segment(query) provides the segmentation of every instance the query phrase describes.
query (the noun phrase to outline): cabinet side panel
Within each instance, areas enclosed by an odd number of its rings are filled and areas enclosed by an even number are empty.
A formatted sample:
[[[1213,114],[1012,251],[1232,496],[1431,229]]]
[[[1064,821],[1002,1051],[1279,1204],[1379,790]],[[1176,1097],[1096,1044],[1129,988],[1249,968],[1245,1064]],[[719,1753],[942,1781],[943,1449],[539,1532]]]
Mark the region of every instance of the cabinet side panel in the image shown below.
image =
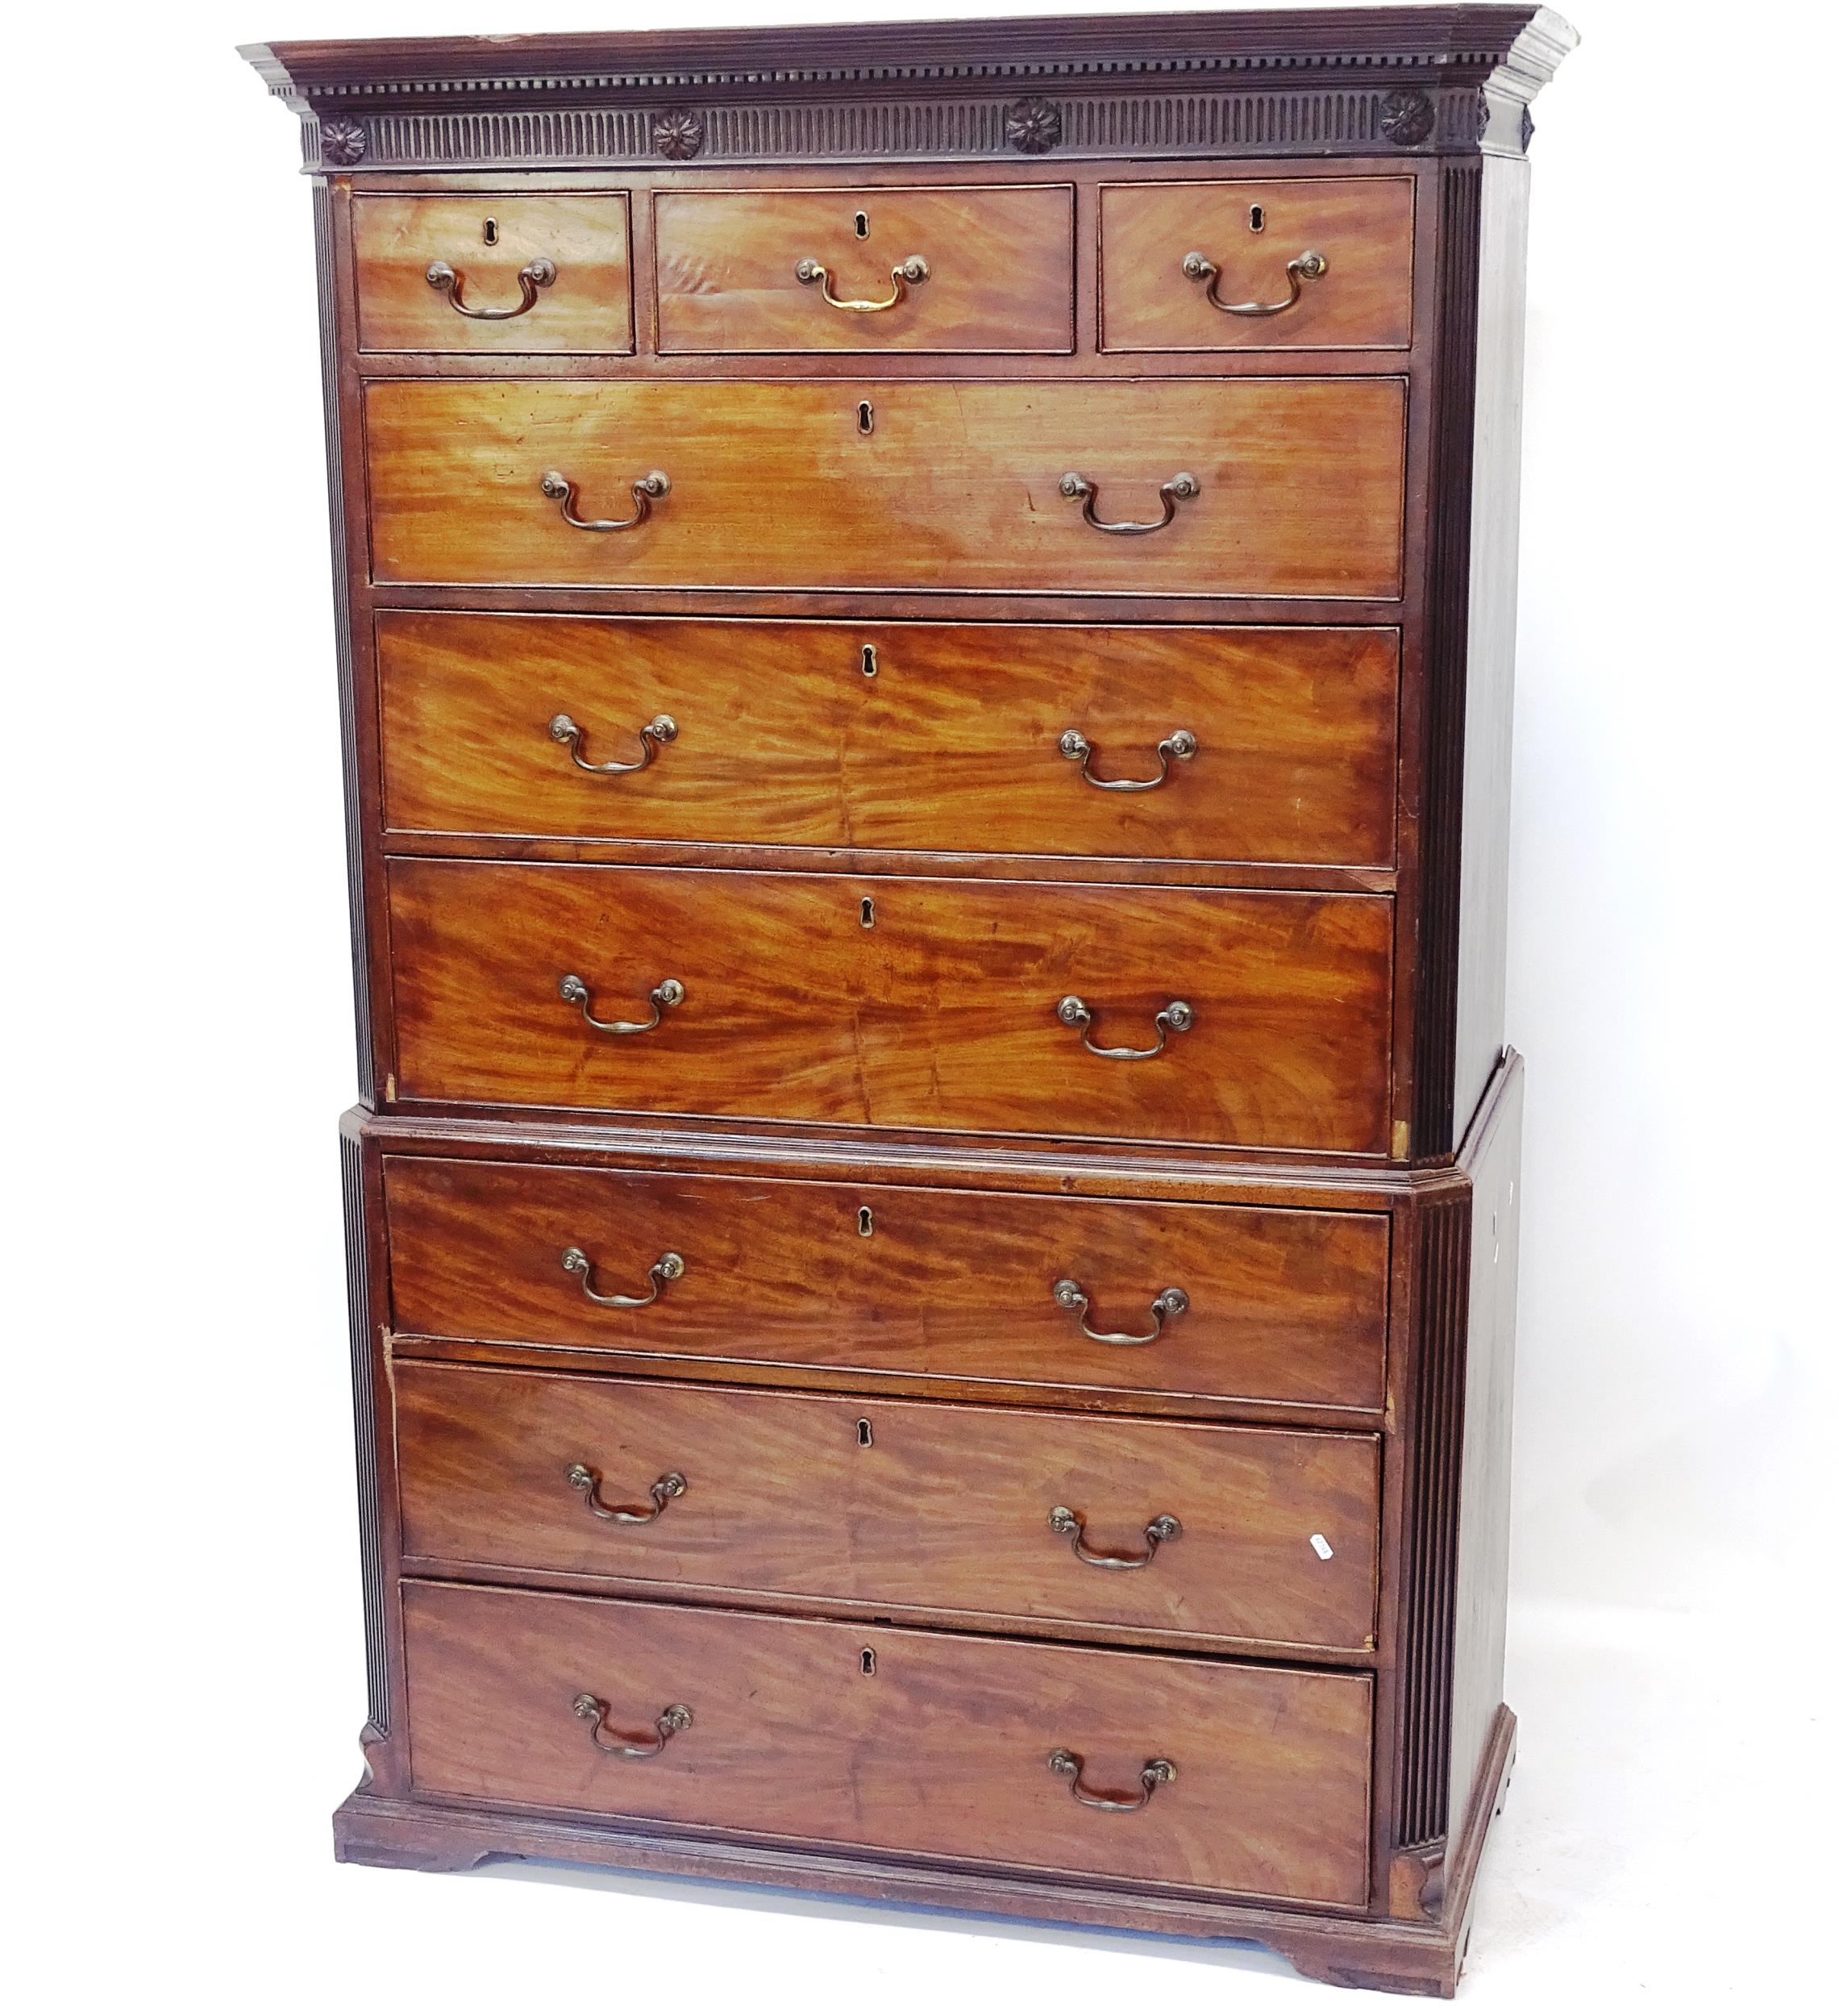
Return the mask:
[[[1529,171],[1525,160],[1490,157],[1482,176],[1468,617],[1453,1124],[1458,1139],[1487,1089],[1504,1047],[1508,842],[1517,585],[1521,422],[1525,349],[1525,275]]]
[[[1488,1810],[1469,1811],[1476,1781],[1503,1699],[1524,1071],[1515,1060],[1475,1164],[1458,1539],[1456,1564],[1449,1781],[1453,1831],[1487,1823]]]
[[[374,1106],[376,1087],[371,1008],[371,983],[364,902],[361,800],[356,721],[356,677],[353,656],[339,388],[335,240],[331,191],[324,178],[314,178],[313,190],[335,623],[345,802],[347,856],[359,1085],[364,1103]]]
[[[1464,774],[1463,741],[1467,667],[1477,285],[1481,164],[1473,160],[1444,162],[1439,170],[1436,244],[1437,304],[1432,402],[1422,710],[1421,912],[1411,1140],[1413,1160],[1447,1157],[1456,1144],[1454,1079],[1457,1024]]]

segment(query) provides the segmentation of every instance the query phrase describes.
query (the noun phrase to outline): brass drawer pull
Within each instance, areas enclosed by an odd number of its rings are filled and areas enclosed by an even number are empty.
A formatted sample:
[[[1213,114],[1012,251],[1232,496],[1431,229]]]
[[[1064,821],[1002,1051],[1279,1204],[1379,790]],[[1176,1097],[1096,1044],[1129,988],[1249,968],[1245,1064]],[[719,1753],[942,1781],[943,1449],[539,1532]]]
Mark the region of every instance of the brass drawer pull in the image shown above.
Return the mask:
[[[1062,1023],[1080,1032],[1085,1048],[1095,1056],[1108,1059],[1128,1061],[1146,1060],[1163,1054],[1170,1033],[1186,1032],[1193,1027],[1194,1012],[1190,1004],[1179,999],[1171,1001],[1154,1018],[1159,1035],[1154,1047],[1145,1049],[1100,1047],[1092,1041],[1090,1032],[1094,1014],[1078,996],[1068,995],[1059,1002],[1056,1012]]]
[[[584,1295],[600,1306],[622,1309],[636,1309],[647,1306],[658,1299],[665,1283],[681,1278],[685,1271],[685,1262],[676,1252],[666,1252],[646,1271],[651,1285],[649,1293],[635,1297],[598,1293],[593,1285],[593,1263],[581,1248],[572,1246],[562,1254],[560,1264],[566,1272],[578,1277]]]
[[[890,273],[894,292],[885,300],[838,298],[830,290],[829,270],[817,260],[808,258],[800,260],[795,269],[796,278],[803,285],[818,286],[822,300],[834,309],[857,314],[875,314],[894,308],[905,298],[909,287],[924,283],[930,277],[930,267],[924,259],[915,255],[894,266]]]
[[[1171,1514],[1162,1514],[1152,1519],[1143,1530],[1146,1552],[1134,1555],[1101,1554],[1088,1547],[1084,1537],[1084,1519],[1066,1506],[1055,1506],[1047,1517],[1050,1529],[1057,1535],[1071,1537],[1072,1552],[1080,1561],[1103,1569],[1130,1571],[1146,1568],[1154,1560],[1162,1543],[1180,1538],[1182,1529],[1180,1521]]]
[[[1097,486],[1076,472],[1069,472],[1060,479],[1060,493],[1068,499],[1083,500],[1083,515],[1086,522],[1101,531],[1123,535],[1144,535],[1162,530],[1174,520],[1177,502],[1190,500],[1200,494],[1198,481],[1189,473],[1180,473],[1159,488],[1163,509],[1162,518],[1153,521],[1106,521],[1096,516]]]
[[[585,519],[574,515],[572,506],[576,485],[560,472],[551,470],[543,475],[540,485],[543,496],[559,502],[563,520],[574,528],[596,532],[617,532],[641,526],[650,515],[652,501],[666,497],[671,490],[670,479],[663,470],[655,470],[633,482],[631,488],[636,507],[633,516],[622,519]]]
[[[1050,1752],[1046,1763],[1051,1772],[1070,1779],[1072,1795],[1080,1804],[1102,1811],[1130,1812],[1146,1806],[1158,1787],[1174,1781],[1177,1773],[1172,1762],[1158,1757],[1146,1761],[1140,1772],[1141,1796],[1124,1797],[1093,1793],[1084,1789],[1083,1780],[1084,1759],[1077,1754],[1060,1747]]]
[[[1156,789],[1168,779],[1171,761],[1190,761],[1198,750],[1197,738],[1184,728],[1175,731],[1155,746],[1160,765],[1157,776],[1145,779],[1101,779],[1092,775],[1090,766],[1095,752],[1087,736],[1074,727],[1063,732],[1058,745],[1060,754],[1069,761],[1077,761],[1083,780],[1099,789],[1118,792],[1140,792]]]
[[[654,1010],[650,1018],[643,1022],[600,1020],[593,1015],[591,1006],[591,993],[585,982],[577,974],[564,975],[558,987],[561,1000],[580,1006],[585,1023],[597,1031],[622,1036],[645,1033],[659,1026],[664,1010],[680,1005],[686,996],[682,983],[673,978],[666,978],[649,991],[648,999]]]
[[[1090,1302],[1079,1281],[1064,1277],[1054,1284],[1053,1296],[1057,1306],[1076,1314],[1083,1335],[1093,1341],[1112,1345],[1134,1346],[1151,1344],[1159,1338],[1167,1322],[1185,1313],[1190,1306],[1190,1298],[1182,1289],[1172,1286],[1164,1289],[1150,1305],[1154,1327],[1146,1334],[1104,1333],[1092,1329],[1086,1319]]]
[[[566,713],[555,715],[547,727],[551,739],[568,747],[575,766],[593,774],[610,776],[634,773],[650,766],[659,746],[675,740],[680,731],[672,716],[662,713],[638,731],[643,752],[638,761],[595,763],[587,760],[580,752],[585,733]]]
[[[427,267],[425,277],[428,285],[447,296],[450,306],[465,318],[485,322],[503,322],[526,314],[535,304],[539,290],[551,286],[556,278],[556,267],[548,259],[537,259],[522,266],[517,277],[522,298],[514,307],[485,308],[468,306],[461,297],[464,277],[444,261],[434,261]]]
[[[1220,269],[1199,251],[1192,251],[1184,256],[1180,270],[1192,281],[1205,283],[1207,301],[1220,311],[1236,316],[1253,318],[1275,315],[1293,307],[1300,298],[1304,282],[1320,280],[1328,270],[1328,261],[1317,251],[1306,251],[1288,263],[1286,270],[1290,289],[1286,298],[1279,302],[1227,303],[1218,298]]]
[[[693,1718],[689,1707],[680,1703],[667,1707],[655,1722],[655,1741],[630,1740],[614,1733],[610,1741],[604,1726],[609,1705],[591,1693],[584,1691],[572,1703],[574,1714],[593,1725],[589,1732],[595,1747],[607,1755],[639,1760],[659,1756],[673,1736],[692,1726]]]
[[[582,1493],[589,1511],[601,1520],[625,1524],[649,1524],[662,1516],[670,1502],[684,1495],[688,1489],[687,1481],[681,1472],[671,1472],[659,1478],[649,1489],[650,1508],[606,1505],[600,1497],[601,1473],[579,1462],[569,1467],[566,1479],[572,1488]]]

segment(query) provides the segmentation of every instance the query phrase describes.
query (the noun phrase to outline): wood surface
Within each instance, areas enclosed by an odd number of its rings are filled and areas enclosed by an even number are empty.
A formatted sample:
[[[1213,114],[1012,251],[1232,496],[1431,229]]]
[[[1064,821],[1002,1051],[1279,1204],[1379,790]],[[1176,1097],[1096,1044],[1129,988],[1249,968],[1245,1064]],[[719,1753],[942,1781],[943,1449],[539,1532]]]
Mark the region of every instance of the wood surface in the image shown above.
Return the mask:
[[[1387,1135],[1391,904],[1381,897],[647,870],[397,859],[389,868],[398,1097],[410,1099],[1251,1144],[1383,1154]],[[1159,1014],[1176,999],[1191,1005],[1194,1025],[1145,1062],[1093,1056],[1057,1011],[1068,995],[1086,1002],[1099,1045],[1149,1048]],[[674,978],[685,998],[643,1036],[599,1033],[558,991],[568,974],[585,981],[600,1019],[645,1019],[650,990]]]
[[[715,1593],[796,1596],[1008,1619],[1117,1625],[1192,1638],[1362,1651],[1371,1648],[1378,1514],[1377,1438],[1171,1422],[1090,1420],[1041,1411],[533,1373],[476,1366],[397,1363],[396,1406],[405,1553],[426,1562],[552,1571]],[[1084,1520],[1087,1551],[1128,1558],[1146,1554],[1145,1527],[1167,1514],[1181,1524],[1142,1569],[1104,1568],[1081,1560],[1048,1519],[1057,1507]],[[653,1483],[675,1472],[688,1487],[644,1525],[598,1518],[567,1474],[578,1463],[601,1476],[603,1504],[647,1510]]]
[[[421,1793],[1168,1884],[1355,1906],[1366,1901],[1370,1683],[1361,1677],[551,1595],[492,1591],[410,1581],[403,1585],[415,1785]],[[640,1736],[667,1706],[682,1702],[694,1718],[659,1756],[638,1762],[601,1754],[571,1704],[585,1690],[606,1702],[610,1730]],[[1046,1759],[1059,1747],[1080,1753],[1098,1789],[1134,1794],[1145,1761],[1166,1756],[1178,1774],[1138,1813],[1096,1812],[1079,1806]]]
[[[1122,1202],[948,1190],[878,1182],[822,1183],[618,1171],[397,1155],[384,1160],[393,1331],[405,1335],[496,1340],[726,1364],[856,1369],[976,1386],[993,1383],[1378,1410],[1383,1401],[1388,1227],[1379,1214]],[[680,1253],[686,1268],[643,1310],[597,1307],[559,1262],[571,1246],[590,1256],[601,1289],[629,1276],[624,1293],[642,1293],[646,1270],[666,1251]],[[1087,1321],[1100,1332],[1145,1333],[1155,1298],[1173,1285],[1191,1304],[1150,1346],[1092,1343],[1051,1291],[1061,1278],[1077,1280],[1091,1299]]]
[[[659,193],[653,197],[659,352],[729,353],[819,351],[1010,353],[1070,352],[1073,346],[1073,197],[1070,185],[1043,183],[1019,187],[845,187],[826,191],[762,188]],[[925,260],[929,275],[884,312],[852,313],[826,305],[818,286],[797,278],[800,262],[815,259],[829,273],[829,291],[839,299],[886,300],[894,294],[891,271],[915,256]]]
[[[493,194],[360,197],[352,204],[359,340],[368,352],[629,353],[634,346],[627,198],[622,193],[579,195]],[[554,264],[555,280],[537,291],[533,307],[514,319],[499,321],[469,318],[426,280],[430,263],[441,261],[455,269],[460,300],[471,309],[516,308],[522,298],[518,275],[526,264],[544,258]],[[496,243],[486,241],[488,220],[496,227]]]
[[[1411,342],[1413,183],[1402,177],[1110,184],[1100,193],[1101,343],[1108,351],[1349,348],[1403,351]],[[1206,285],[1184,275],[1183,260],[1198,250],[1219,270],[1213,289],[1226,304],[1285,302],[1291,294],[1287,264],[1313,250],[1327,260],[1319,280],[1303,281],[1294,304],[1271,316],[1236,316],[1210,304]]]
[[[1245,379],[1188,383],[834,381],[701,385],[548,380],[371,381],[364,390],[374,577],[378,582],[589,584],[756,588],[904,588],[1384,598],[1400,594],[1404,390],[1403,381]],[[1069,471],[1094,484],[1101,519],[1145,523],[1162,514],[1159,487],[1189,473],[1200,489],[1158,533],[1124,537],[1096,530],[1059,486]],[[599,534],[569,527],[540,485],[551,470],[577,485],[576,516],[614,520],[631,515],[633,484],[658,469],[672,489],[632,531]],[[862,402],[873,406],[872,431],[861,431]]]
[[[1391,631],[781,623],[518,617],[389,610],[377,617],[386,823],[396,833],[547,835],[999,854],[1388,866],[1395,857],[1398,637]],[[639,775],[590,775],[549,732],[559,713],[585,730],[584,761],[637,761],[639,727],[668,713],[678,734]],[[1160,742],[1185,728],[1199,745],[1154,791],[1096,789],[1059,748],[1068,727],[1086,735],[1096,777],[1143,780],[1157,775]]]

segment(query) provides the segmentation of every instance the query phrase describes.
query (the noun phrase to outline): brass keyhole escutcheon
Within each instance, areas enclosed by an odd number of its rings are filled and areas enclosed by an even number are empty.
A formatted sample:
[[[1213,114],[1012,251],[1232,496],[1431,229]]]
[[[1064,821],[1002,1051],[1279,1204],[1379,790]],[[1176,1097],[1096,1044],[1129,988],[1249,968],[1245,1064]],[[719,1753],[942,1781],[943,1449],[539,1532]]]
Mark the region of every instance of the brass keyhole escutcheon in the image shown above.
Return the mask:
[[[859,210],[855,213],[854,223],[855,235],[859,240],[866,240],[870,234],[869,219],[867,211]]]
[[[874,427],[874,411],[872,402],[864,399],[857,405],[857,423],[859,433],[864,436],[872,435]]]
[[[484,221],[482,235],[483,243],[488,246],[494,246],[499,242],[499,229],[497,219],[489,216]]]
[[[861,1652],[859,1661],[861,1674],[864,1677],[874,1677],[876,1670],[876,1659],[875,1651],[871,1647],[863,1647]]]
[[[865,1238],[872,1236],[874,1231],[874,1220],[872,1209],[865,1205],[858,1209],[856,1227],[858,1235]]]
[[[872,679],[877,677],[879,669],[877,648],[873,644],[863,644],[860,648],[860,669],[862,675],[866,678]]]
[[[856,1423],[856,1437],[858,1446],[863,1448],[873,1447],[873,1435],[872,1423],[867,1418],[860,1418]]]
[[[1249,228],[1253,233],[1260,233],[1265,229],[1265,210],[1261,204],[1254,203],[1250,206],[1248,220]]]
[[[873,928],[876,922],[874,898],[865,897],[860,900],[859,920],[862,927],[867,929]]]

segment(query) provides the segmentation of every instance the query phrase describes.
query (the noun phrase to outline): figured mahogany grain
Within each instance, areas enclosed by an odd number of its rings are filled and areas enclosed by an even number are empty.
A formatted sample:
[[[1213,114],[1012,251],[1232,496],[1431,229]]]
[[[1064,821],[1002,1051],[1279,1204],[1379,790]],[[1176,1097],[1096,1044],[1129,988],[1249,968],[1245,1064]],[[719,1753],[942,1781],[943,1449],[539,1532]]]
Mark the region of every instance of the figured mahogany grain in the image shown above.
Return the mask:
[[[406,1581],[402,1587],[415,1785],[422,1793],[1162,1884],[1352,1906],[1366,1901],[1371,1683],[1367,1677],[563,1596]],[[1100,1813],[1078,1805],[1046,1760],[1060,1747],[1080,1753],[1096,1789],[1134,1797],[1145,1762],[1166,1757],[1177,1772],[1142,1811]],[[667,1706],[684,1704],[693,1718],[657,1757],[635,1761],[601,1754],[572,1704],[585,1691],[605,1702],[610,1731],[642,1738]]]
[[[1388,1135],[1391,902],[1383,897],[396,860],[389,868],[398,1089],[402,1098],[907,1127],[1196,1141],[1383,1153]],[[1092,1040],[1106,1047],[1150,1048],[1157,1014],[1177,999],[1192,1006],[1194,1025],[1147,1062],[1093,1056],[1056,1011],[1070,994],[1093,1011]],[[585,981],[600,1019],[644,1020],[650,990],[674,978],[685,995],[644,1035],[594,1031],[558,989],[569,974]]]
[[[491,354],[630,352],[633,348],[628,198],[618,192],[578,195],[491,194],[356,197],[352,204],[359,343],[365,351]],[[430,263],[443,262],[459,275],[459,298],[468,308],[516,308],[522,298],[518,275],[525,264],[545,258],[553,264],[555,280],[536,291],[533,306],[509,320],[468,317],[426,280]],[[495,243],[485,240],[488,222],[497,227]]]
[[[1193,1637],[1358,1652],[1371,1646],[1376,1595],[1377,1437],[1071,1416],[1035,1410],[550,1374],[480,1366],[399,1362],[395,1373],[404,1553],[438,1563],[595,1576],[699,1590],[826,1599],[1007,1620],[1109,1625]],[[1088,1551],[1138,1558],[1150,1521],[1171,1514],[1181,1527],[1140,1569],[1103,1568],[1080,1560],[1048,1518],[1060,1507],[1085,1520]],[[601,1518],[568,1476],[577,1464],[599,1475],[603,1505],[650,1510],[652,1484],[674,1472],[687,1488],[647,1524]]]
[[[1238,379],[1188,382],[836,381],[826,383],[381,380],[364,389],[373,578],[379,582],[845,589],[912,588],[1386,598],[1400,594],[1404,389],[1402,379]],[[1159,486],[1192,473],[1200,490],[1157,533],[1121,537],[1096,530],[1059,486],[1069,471],[1096,485],[1100,517],[1145,522],[1161,515]],[[576,515],[612,521],[633,514],[632,485],[656,469],[672,486],[635,529],[602,534],[571,527],[540,486],[549,471],[576,484]]]
[[[1394,631],[840,624],[516,616],[389,610],[377,619],[386,823],[396,832],[476,834],[1386,867],[1395,860],[1398,637]],[[1096,789],[1059,747],[1069,727],[1086,735],[1097,777],[1153,778],[1161,741],[1186,728],[1199,744],[1157,789],[1129,793]],[[584,729],[583,760],[635,762],[639,727],[668,713],[678,731],[641,774],[589,775],[548,731],[560,713]]]
[[[686,1176],[395,1155],[385,1160],[393,1327],[398,1335],[493,1340],[729,1363],[848,1369],[936,1380],[1189,1395],[1375,1410],[1383,1405],[1388,1222],[1375,1214],[1082,1199],[887,1185]],[[646,1271],[663,1253],[677,1252],[685,1272],[643,1310],[596,1306],[560,1262],[570,1247],[589,1254],[601,1292],[643,1293]],[[1152,1302],[1172,1285],[1190,1300],[1150,1346],[1092,1343],[1051,1292],[1061,1278],[1078,1281],[1092,1302],[1086,1321],[1100,1332],[1146,1332]]]
[[[1109,185],[1100,192],[1100,306],[1103,348],[1112,352],[1235,349],[1405,349],[1412,339],[1413,185],[1408,177],[1159,182]],[[1183,273],[1184,258],[1198,250],[1219,270],[1214,290],[1225,303],[1280,304],[1291,295],[1288,263],[1313,250],[1328,262],[1320,279],[1301,281],[1295,303],[1270,316],[1238,316],[1210,305],[1207,286]]]
[[[657,283],[658,348],[661,352],[1068,352],[1073,347],[1073,191],[1068,184],[1020,186],[735,190],[658,192],[652,198]],[[827,270],[830,292],[839,299],[892,300],[892,270],[917,256],[929,272],[884,311],[858,313],[828,306],[817,285],[797,278],[801,262],[813,259]]]

